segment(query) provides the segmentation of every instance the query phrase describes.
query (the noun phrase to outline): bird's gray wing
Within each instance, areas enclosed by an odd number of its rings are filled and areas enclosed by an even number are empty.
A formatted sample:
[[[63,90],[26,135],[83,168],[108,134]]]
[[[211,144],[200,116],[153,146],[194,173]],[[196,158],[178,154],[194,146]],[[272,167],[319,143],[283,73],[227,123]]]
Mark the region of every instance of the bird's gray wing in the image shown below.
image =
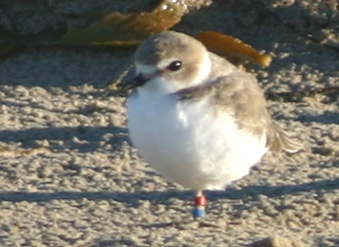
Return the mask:
[[[210,99],[210,103],[217,106],[218,110],[226,111],[226,112],[234,117],[240,129],[243,129],[260,138],[266,135],[266,146],[270,148],[273,151],[277,151],[284,150],[288,152],[295,152],[300,150],[300,145],[286,134],[280,127],[275,124],[267,110],[267,104],[262,90],[257,82],[256,78],[247,72],[238,70],[227,75],[221,76],[210,82],[181,90],[175,93],[179,100],[183,101],[188,100],[198,100],[208,95]]]

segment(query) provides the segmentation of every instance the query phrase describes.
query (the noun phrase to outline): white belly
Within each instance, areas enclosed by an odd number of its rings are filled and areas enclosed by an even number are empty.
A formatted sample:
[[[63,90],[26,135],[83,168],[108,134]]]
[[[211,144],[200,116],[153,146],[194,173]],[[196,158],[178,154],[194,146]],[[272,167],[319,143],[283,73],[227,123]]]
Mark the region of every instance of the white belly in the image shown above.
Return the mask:
[[[162,175],[174,182],[195,190],[216,189],[223,189],[227,184],[248,174],[250,167],[257,163],[266,151],[264,137],[260,139],[253,137],[250,133],[239,130],[232,117],[220,111],[213,114],[208,107],[206,101],[197,101],[192,104],[184,103],[176,103],[167,97],[151,98],[145,98],[132,95],[128,101],[128,126],[131,138],[143,159]]]

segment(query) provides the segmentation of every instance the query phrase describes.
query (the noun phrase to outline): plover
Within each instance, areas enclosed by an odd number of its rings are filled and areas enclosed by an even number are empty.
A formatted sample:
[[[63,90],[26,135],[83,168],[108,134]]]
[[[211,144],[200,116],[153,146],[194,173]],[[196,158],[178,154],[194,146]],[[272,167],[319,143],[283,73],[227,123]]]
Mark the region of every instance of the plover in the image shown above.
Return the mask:
[[[199,217],[205,215],[206,199],[203,195],[203,190],[222,190],[230,183],[248,174],[251,167],[257,163],[268,150],[278,151],[283,150],[293,153],[300,149],[300,145],[275,124],[268,112],[264,94],[253,75],[235,66],[225,59],[208,51],[202,43],[192,37],[185,34],[171,31],[153,35],[137,49],[135,56],[136,75],[133,81],[125,85],[123,89],[134,89],[127,100],[128,127],[131,139],[142,158],[152,166],[158,172],[169,180],[196,191],[194,217]]]

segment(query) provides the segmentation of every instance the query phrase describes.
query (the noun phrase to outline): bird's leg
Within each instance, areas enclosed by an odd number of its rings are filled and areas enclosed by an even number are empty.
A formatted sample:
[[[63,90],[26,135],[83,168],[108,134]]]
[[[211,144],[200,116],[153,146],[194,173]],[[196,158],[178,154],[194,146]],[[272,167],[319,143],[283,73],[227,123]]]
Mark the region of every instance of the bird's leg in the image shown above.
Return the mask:
[[[193,211],[193,217],[196,218],[202,217],[206,215],[206,211],[205,211],[207,204],[207,198],[204,196],[202,191],[198,191],[196,192],[195,203],[195,207]]]

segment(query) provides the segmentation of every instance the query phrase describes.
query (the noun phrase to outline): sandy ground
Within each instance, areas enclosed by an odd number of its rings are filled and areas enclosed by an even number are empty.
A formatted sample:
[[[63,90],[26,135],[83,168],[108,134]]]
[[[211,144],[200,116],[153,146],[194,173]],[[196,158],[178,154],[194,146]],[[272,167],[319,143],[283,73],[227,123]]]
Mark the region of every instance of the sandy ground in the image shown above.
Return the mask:
[[[206,192],[209,199],[208,216],[198,222],[191,218],[192,192],[162,178],[139,158],[128,137],[125,112],[125,97],[119,97],[107,89],[107,83],[115,82],[132,61],[133,49],[109,50],[67,49],[53,47],[26,50],[0,62],[0,246],[77,246],[174,246],[244,246],[271,247],[307,246],[318,247],[339,246],[339,117],[338,94],[299,98],[292,102],[269,101],[273,116],[305,145],[305,151],[294,155],[267,155],[259,166],[254,168],[250,175],[234,183],[226,191]],[[194,33],[200,30],[216,30],[236,36],[260,50],[265,50],[275,56],[272,65],[266,69],[252,65],[248,68],[257,75],[263,88],[268,92],[305,90],[339,85],[338,1],[277,1],[221,1],[196,1],[183,21],[173,29]],[[33,24],[24,20],[25,14],[15,19],[18,32],[26,32],[37,39],[33,34],[46,25],[64,21],[69,24],[74,19],[65,17],[64,13],[86,11],[93,7],[129,11],[128,2],[110,5],[109,1],[88,1],[79,7],[76,1],[47,1],[56,10],[54,15],[46,15],[46,21],[41,22],[37,15],[27,15]],[[10,13],[17,11],[20,6],[9,11],[4,2],[0,7],[1,16],[0,25],[10,29]],[[137,9],[142,7],[141,1],[134,1]]]

